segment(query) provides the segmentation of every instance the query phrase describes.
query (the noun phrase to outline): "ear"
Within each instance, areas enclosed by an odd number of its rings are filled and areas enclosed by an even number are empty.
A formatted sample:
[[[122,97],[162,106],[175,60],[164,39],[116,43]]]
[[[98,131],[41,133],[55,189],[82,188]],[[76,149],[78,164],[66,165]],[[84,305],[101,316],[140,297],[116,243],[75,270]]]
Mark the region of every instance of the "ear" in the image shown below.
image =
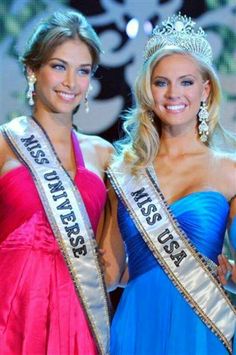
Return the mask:
[[[30,67],[26,67],[26,72],[27,76],[30,76],[35,74],[35,73]]]
[[[203,85],[202,101],[205,101],[203,102],[207,101],[208,98],[211,90],[211,85],[209,80],[208,80],[204,82]]]

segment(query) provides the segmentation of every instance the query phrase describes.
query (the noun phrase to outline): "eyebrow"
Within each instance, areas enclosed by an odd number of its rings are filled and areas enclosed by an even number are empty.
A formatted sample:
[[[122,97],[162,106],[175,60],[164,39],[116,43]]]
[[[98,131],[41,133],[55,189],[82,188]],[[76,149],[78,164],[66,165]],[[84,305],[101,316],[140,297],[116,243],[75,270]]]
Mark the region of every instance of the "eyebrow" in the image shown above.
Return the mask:
[[[48,60],[51,61],[56,60],[61,62],[66,65],[68,65],[68,62],[62,59],[55,57],[51,58]],[[92,64],[90,63],[86,64],[80,64],[79,67],[92,67]]]
[[[196,79],[196,76],[192,74],[186,74],[181,76],[177,79],[183,79],[187,77],[191,77],[195,79]],[[162,79],[169,80],[168,78],[160,75],[158,75],[154,77],[153,80],[158,79],[156,78]]]

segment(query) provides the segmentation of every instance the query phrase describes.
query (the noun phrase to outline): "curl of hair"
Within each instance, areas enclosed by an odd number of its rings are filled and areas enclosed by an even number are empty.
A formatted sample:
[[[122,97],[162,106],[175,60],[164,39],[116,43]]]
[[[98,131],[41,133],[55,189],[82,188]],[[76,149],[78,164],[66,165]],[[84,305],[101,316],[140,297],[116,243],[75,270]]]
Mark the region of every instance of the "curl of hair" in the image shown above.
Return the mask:
[[[132,173],[136,174],[140,168],[145,168],[155,160],[159,147],[161,127],[157,116],[153,123],[150,117],[150,112],[153,112],[154,103],[151,90],[151,77],[154,69],[162,58],[175,54],[179,54],[190,57],[194,60],[199,67],[204,82],[209,80],[211,89],[207,101],[209,116],[209,139],[206,144],[216,149],[216,132],[218,139],[221,135],[222,140],[226,141],[231,145],[236,142],[235,138],[231,136],[223,130],[219,122],[219,110],[221,99],[221,87],[216,73],[213,67],[208,65],[196,56],[181,49],[173,48],[163,48],[152,55],[146,63],[144,63],[135,83],[135,107],[127,111],[122,117],[124,121],[123,126],[125,137],[115,144],[118,152],[113,161],[114,165],[120,161],[124,161],[129,166]]]
[[[53,13],[50,17],[42,21],[35,30],[28,41],[24,52],[20,59],[26,69],[28,67],[34,71],[40,68],[42,64],[44,64],[52,54],[56,48],[58,46],[62,44],[66,41],[72,39],[74,40],[79,39],[87,45],[92,58],[92,70],[95,71],[100,60],[101,48],[101,43],[96,33],[92,27],[81,13],[73,11],[68,11],[64,12],[58,11]]]

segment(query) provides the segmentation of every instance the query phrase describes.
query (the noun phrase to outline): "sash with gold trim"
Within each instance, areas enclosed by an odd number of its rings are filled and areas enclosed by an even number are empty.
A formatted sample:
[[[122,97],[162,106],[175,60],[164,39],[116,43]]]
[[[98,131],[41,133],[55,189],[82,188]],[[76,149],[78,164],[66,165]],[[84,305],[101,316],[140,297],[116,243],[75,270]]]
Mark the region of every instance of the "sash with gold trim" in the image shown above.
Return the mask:
[[[225,292],[213,274],[212,270],[206,260],[197,251],[180,227],[169,209],[159,188],[158,183],[153,167],[140,171],[137,177],[129,173],[129,169],[124,163],[120,163],[112,167],[110,167],[107,172],[109,178],[117,194],[124,204],[142,237],[151,251],[175,286],[180,292],[196,313],[211,330],[211,331],[217,335],[231,355],[232,353],[232,340],[236,325],[236,311]]]
[[[4,136],[21,161],[28,167],[34,179],[36,186],[47,216],[55,236],[58,242],[70,273],[77,293],[80,299],[86,314],[100,354],[104,355],[109,354],[109,317],[107,296],[97,254],[97,246],[89,219],[81,196],[77,188],[68,174],[61,165],[49,140],[42,128],[31,118],[23,116],[15,119],[3,126],[2,131]]]

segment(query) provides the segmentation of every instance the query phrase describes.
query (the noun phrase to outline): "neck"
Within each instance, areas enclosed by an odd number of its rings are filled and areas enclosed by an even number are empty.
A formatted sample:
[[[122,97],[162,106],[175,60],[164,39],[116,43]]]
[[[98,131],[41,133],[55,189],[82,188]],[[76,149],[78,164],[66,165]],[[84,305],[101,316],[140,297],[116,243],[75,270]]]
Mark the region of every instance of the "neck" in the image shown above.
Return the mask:
[[[52,143],[61,142],[66,142],[70,140],[72,125],[72,117],[58,114],[41,114],[36,110],[33,114],[33,116],[37,122],[41,125],[48,135]]]
[[[160,141],[160,145],[158,155],[168,155],[173,157],[187,154],[191,154],[199,152],[207,149],[207,147],[200,141],[198,133],[196,128],[189,130],[184,130],[180,127],[171,128],[171,129],[167,127],[163,127],[161,136]]]

